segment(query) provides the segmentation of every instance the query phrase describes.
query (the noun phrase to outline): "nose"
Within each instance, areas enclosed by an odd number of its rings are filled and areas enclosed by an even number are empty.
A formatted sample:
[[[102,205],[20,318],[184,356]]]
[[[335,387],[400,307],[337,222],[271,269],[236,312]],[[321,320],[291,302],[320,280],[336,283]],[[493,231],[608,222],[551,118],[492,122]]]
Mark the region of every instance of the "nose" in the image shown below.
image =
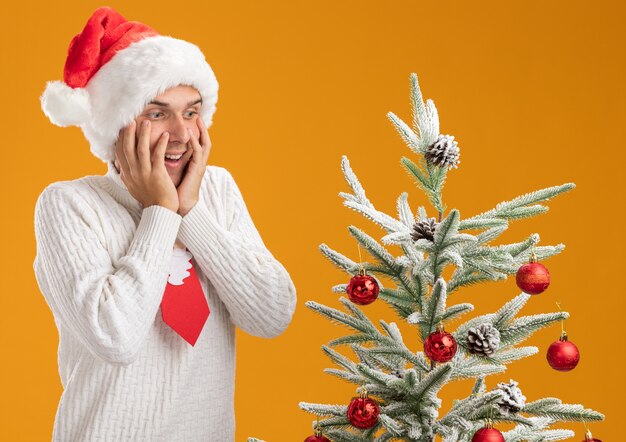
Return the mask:
[[[172,143],[186,144],[190,141],[190,136],[187,127],[187,123],[185,119],[181,116],[176,116],[172,121],[170,126],[168,130],[170,134],[170,138],[169,142]]]

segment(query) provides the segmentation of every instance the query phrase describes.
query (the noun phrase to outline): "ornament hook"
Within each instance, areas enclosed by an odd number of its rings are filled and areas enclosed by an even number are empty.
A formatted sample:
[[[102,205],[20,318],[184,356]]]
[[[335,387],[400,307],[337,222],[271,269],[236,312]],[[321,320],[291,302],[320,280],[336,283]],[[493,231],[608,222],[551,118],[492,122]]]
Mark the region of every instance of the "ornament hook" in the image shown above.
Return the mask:
[[[359,258],[359,274],[363,275],[365,274],[365,270],[362,262],[362,258],[360,245],[357,241],[358,252]]]
[[[565,319],[562,318],[560,322],[561,322],[561,330],[562,328],[561,338],[563,339],[567,338],[567,334],[565,328]],[[563,312],[563,310],[560,304],[560,302],[556,302],[557,306],[559,309],[562,314]]]

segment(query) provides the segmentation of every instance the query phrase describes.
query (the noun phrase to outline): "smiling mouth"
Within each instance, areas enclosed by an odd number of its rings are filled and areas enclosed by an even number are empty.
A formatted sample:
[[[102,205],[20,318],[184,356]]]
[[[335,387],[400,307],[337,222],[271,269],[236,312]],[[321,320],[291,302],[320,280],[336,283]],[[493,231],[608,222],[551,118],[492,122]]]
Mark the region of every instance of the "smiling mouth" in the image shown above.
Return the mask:
[[[165,158],[164,161],[165,165],[171,167],[175,167],[182,163],[182,155],[180,158],[176,159],[169,158]]]

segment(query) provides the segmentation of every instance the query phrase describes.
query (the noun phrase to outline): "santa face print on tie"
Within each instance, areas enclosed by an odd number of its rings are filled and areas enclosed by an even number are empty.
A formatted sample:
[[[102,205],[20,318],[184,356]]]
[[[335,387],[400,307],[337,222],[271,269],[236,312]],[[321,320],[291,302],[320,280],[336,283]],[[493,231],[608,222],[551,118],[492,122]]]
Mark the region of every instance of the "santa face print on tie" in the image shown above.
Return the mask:
[[[170,264],[170,273],[161,304],[162,317],[164,322],[190,344],[194,346],[210,313],[207,301],[192,261],[193,255],[185,249],[174,247]]]

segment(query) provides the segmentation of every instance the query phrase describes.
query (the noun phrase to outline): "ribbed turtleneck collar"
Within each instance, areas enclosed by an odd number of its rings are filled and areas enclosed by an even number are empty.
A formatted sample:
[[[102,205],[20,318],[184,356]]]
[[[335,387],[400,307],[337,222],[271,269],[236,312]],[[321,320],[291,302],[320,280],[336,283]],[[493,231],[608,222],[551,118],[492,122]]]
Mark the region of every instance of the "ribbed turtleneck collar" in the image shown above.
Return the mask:
[[[140,203],[132,196],[123,182],[119,173],[115,167],[113,161],[109,161],[107,164],[108,170],[105,176],[110,184],[109,189],[113,197],[125,206],[130,210],[140,211],[143,209]]]

